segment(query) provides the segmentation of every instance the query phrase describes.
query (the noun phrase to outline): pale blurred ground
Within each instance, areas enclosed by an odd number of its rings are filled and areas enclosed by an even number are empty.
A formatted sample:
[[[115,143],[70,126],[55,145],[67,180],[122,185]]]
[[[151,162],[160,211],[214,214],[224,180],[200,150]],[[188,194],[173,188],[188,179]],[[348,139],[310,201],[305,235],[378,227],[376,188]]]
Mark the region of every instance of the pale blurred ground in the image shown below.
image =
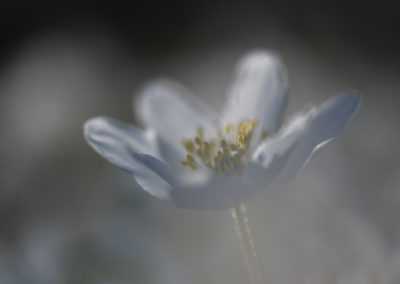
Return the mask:
[[[394,41],[387,40],[397,29],[396,25],[383,36],[372,25],[364,27],[366,38],[356,38],[345,32],[346,24],[328,13],[309,12],[310,33],[290,22],[297,19],[293,10],[279,14],[272,19],[263,20],[273,12],[255,8],[224,13],[221,7],[207,19],[198,20],[213,6],[207,6],[204,13],[193,20],[201,22],[194,26],[188,15],[177,20],[179,25],[168,25],[164,32],[181,31],[159,40],[146,38],[160,35],[152,25],[148,35],[123,41],[115,32],[96,22],[86,22],[80,30],[57,28],[36,32],[4,54],[0,72],[0,127],[2,131],[0,146],[0,284],[85,283],[108,284],[142,283],[147,284],[248,283],[239,245],[228,212],[201,212],[180,210],[141,191],[130,176],[113,167],[94,152],[82,138],[82,125],[85,120],[96,115],[105,115],[134,124],[131,103],[133,94],[137,93],[147,80],[166,75],[179,80],[215,109],[221,107],[236,59],[251,48],[261,47],[278,51],[286,64],[291,82],[291,93],[287,114],[291,114],[312,102],[319,102],[343,90],[356,89],[363,94],[363,103],[358,113],[338,139],[316,154],[299,176],[275,191],[261,193],[247,205],[265,283],[281,284],[364,283],[400,284],[400,152],[397,147],[400,141],[399,125],[400,57]],[[216,23],[223,25],[213,32],[212,25]],[[246,13],[246,21],[240,22],[242,13]],[[388,10],[388,20],[394,12]],[[156,46],[161,41],[166,45]]]

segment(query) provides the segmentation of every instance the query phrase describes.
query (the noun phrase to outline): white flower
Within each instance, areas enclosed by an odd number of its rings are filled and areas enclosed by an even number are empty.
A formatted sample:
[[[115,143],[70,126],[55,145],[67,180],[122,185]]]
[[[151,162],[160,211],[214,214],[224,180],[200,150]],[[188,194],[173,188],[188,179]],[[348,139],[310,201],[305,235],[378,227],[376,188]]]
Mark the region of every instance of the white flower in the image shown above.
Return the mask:
[[[294,177],[310,158],[313,152],[337,136],[356,112],[360,102],[360,95],[354,91],[348,91],[294,116],[279,130],[281,115],[286,103],[288,86],[285,69],[277,56],[269,52],[260,50],[248,54],[239,62],[233,83],[228,95],[228,101],[222,111],[217,114],[209,109],[187,90],[176,82],[165,80],[154,81],[146,87],[135,105],[136,110],[145,130],[103,117],[96,117],[87,121],[84,126],[84,134],[87,141],[96,151],[113,164],[133,175],[140,186],[155,197],[172,200],[177,207],[195,209],[224,209],[232,207],[251,198],[259,191],[277,186],[288,179]]]

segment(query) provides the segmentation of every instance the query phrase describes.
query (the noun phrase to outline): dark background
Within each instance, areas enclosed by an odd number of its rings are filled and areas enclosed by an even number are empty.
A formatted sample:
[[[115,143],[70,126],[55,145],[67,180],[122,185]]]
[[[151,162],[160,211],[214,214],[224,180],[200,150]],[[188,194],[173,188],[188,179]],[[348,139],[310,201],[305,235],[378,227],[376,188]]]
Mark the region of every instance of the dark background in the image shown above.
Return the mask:
[[[63,30],[78,34],[87,29],[104,29],[126,44],[134,51],[145,55],[180,51],[193,45],[212,46],[215,41],[221,41],[244,34],[255,33],[267,29],[282,29],[305,39],[322,48],[331,44],[341,46],[354,45],[361,50],[384,54],[398,60],[396,55],[399,45],[399,5],[397,1],[300,1],[289,1],[284,1],[115,1],[86,1],[82,2],[64,1],[3,1],[1,14],[2,58],[5,59],[27,40],[43,33]]]

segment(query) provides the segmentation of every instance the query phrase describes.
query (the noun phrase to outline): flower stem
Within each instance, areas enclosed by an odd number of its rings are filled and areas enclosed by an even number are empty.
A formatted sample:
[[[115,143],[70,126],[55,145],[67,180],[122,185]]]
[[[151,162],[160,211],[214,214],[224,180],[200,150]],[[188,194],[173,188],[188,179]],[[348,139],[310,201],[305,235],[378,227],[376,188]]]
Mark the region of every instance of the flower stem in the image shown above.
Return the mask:
[[[246,265],[250,280],[250,284],[262,284],[262,279],[261,272],[259,266],[254,243],[249,226],[247,217],[246,212],[246,207],[242,202],[241,204],[231,209],[232,216],[237,234],[240,239]]]

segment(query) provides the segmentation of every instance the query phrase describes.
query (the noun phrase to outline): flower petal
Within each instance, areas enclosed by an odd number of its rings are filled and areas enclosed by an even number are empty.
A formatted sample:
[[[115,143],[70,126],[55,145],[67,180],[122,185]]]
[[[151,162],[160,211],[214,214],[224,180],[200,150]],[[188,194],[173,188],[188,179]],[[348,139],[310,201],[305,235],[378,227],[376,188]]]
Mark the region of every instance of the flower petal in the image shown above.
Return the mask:
[[[173,202],[178,208],[202,210],[221,210],[231,208],[250,198],[255,193],[255,189],[247,185],[245,181],[239,177],[222,177],[214,175],[204,182],[193,184],[188,184],[172,188],[171,195]]]
[[[215,132],[215,114],[204,105],[200,100],[184,87],[175,81],[164,79],[159,79],[148,84],[143,90],[141,95],[134,106],[139,118],[145,127],[150,127],[156,130],[160,155],[168,164],[174,172],[181,173],[183,168],[179,163],[185,158],[186,154],[182,145],[182,139],[190,139],[196,136],[198,126],[203,126],[207,136],[212,136]]]
[[[145,164],[134,155],[140,153],[155,154],[155,140],[153,131],[142,131],[132,126],[127,125],[109,118],[101,117],[95,117],[85,122],[84,127],[84,135],[86,140],[90,146],[111,163],[134,176],[139,185],[151,194],[160,198],[168,198],[171,185],[152,170],[149,163]],[[153,157],[154,161],[159,159]]]
[[[266,189],[274,180],[285,166],[293,152],[306,133],[309,121],[316,109],[310,109],[309,111],[292,119],[289,124],[285,126],[282,130],[272,137],[262,142],[253,154],[253,159],[246,168],[245,172],[243,177],[253,181],[257,188]]]
[[[278,129],[282,111],[286,104],[288,84],[286,71],[279,58],[275,54],[263,50],[259,50],[248,54],[239,62],[231,89],[229,93],[228,101],[222,116],[221,123],[238,122],[255,118],[259,118],[259,130],[265,130],[272,134]]]
[[[145,165],[151,170],[157,174],[160,177],[166,181],[172,186],[177,185],[180,183],[179,179],[174,175],[172,173],[169,169],[169,168],[165,163],[151,155],[146,154],[134,153],[133,152],[133,156],[143,163]]]
[[[181,139],[185,137],[190,138],[196,136],[196,130],[198,126],[202,126],[209,130],[215,122],[215,114],[203,104],[200,100],[184,87],[175,81],[165,79],[161,79],[149,83],[143,90],[141,95],[135,105],[135,110],[139,117],[138,117],[145,126],[154,128],[164,139],[172,145],[181,148]]]
[[[335,138],[352,118],[359,106],[361,98],[358,92],[354,91],[350,91],[340,95],[336,96],[326,101],[319,106],[313,114],[308,125],[307,130],[305,134],[291,155],[287,164],[274,182],[274,186],[280,184],[286,180],[293,177],[303,168],[310,158],[314,151],[321,147]]]

